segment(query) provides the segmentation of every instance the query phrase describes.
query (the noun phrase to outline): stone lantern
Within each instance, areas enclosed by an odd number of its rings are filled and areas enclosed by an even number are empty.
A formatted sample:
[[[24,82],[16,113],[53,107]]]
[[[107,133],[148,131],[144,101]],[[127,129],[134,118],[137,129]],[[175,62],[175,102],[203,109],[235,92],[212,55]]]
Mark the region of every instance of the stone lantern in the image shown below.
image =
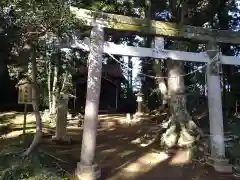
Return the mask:
[[[138,105],[136,115],[139,116],[143,115],[143,100],[144,94],[140,92],[136,94],[137,97],[137,101]]]
[[[67,94],[61,93],[59,98],[58,100],[57,107],[56,124],[56,129],[55,134],[52,138],[52,140],[57,141],[66,142],[70,142],[70,138],[67,135],[66,129],[67,123],[68,104],[69,96],[68,94]]]

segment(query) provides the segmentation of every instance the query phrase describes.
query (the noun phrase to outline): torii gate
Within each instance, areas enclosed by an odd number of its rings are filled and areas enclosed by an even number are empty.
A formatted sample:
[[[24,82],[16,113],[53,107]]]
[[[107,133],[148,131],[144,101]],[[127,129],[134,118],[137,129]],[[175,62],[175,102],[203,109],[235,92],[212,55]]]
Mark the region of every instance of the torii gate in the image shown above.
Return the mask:
[[[70,7],[70,12],[85,25],[92,27],[90,39],[80,40],[76,40],[70,47],[79,48],[89,51],[88,81],[83,134],[81,156],[81,160],[78,164],[76,174],[80,180],[86,178],[93,180],[97,178],[95,171],[96,165],[94,164],[94,158],[96,142],[96,125],[98,117],[98,106],[100,93],[102,64],[102,54],[104,53],[127,56],[144,57],[158,58],[165,59],[170,58],[174,60],[202,62],[209,63],[207,70],[208,100],[211,141],[211,155],[214,159],[214,166],[217,171],[226,171],[221,167],[225,165],[218,162],[226,162],[225,157],[224,135],[223,126],[222,106],[221,93],[219,70],[219,64],[240,65],[240,59],[232,56],[218,56],[218,52],[217,43],[240,44],[240,33],[227,30],[221,30],[205,29],[200,27],[184,26],[177,26],[176,24],[156,21],[150,21],[143,19],[135,18],[124,16],[97,12]],[[143,34],[149,34],[163,37],[155,37],[153,48],[147,48],[119,45],[108,42],[104,42],[104,29],[112,29],[137,32]],[[189,39],[208,43],[208,48],[207,53],[198,53],[169,50],[164,50],[164,36],[174,38]],[[150,22],[151,27],[148,27]]]

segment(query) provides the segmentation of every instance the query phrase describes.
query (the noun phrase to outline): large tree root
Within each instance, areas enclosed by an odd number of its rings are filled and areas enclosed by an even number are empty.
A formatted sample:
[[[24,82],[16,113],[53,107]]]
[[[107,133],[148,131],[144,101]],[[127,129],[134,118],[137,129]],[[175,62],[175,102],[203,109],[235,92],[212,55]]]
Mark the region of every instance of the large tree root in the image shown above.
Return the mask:
[[[160,141],[162,146],[168,148],[175,147],[173,146],[182,147],[189,147],[193,145],[199,139],[202,134],[201,130],[199,129],[195,123],[191,120],[187,122],[182,122],[180,123],[175,121],[171,121],[166,129],[166,130],[161,136]]]
[[[149,146],[155,142],[159,142],[160,140],[161,147],[168,149],[172,148],[173,147],[182,147],[180,148],[188,147],[192,147],[197,143],[195,142],[199,142],[200,137],[203,137],[203,133],[193,121],[191,120],[183,122],[180,123],[173,118],[173,116],[172,115],[169,119],[156,126],[152,127],[148,127],[146,132],[145,135],[135,141],[137,142],[138,140],[138,144],[143,147]]]
[[[32,142],[28,149],[24,152],[22,156],[25,157],[29,156],[34,149],[40,144],[42,135],[42,134],[41,130],[40,132],[36,132],[36,133]]]

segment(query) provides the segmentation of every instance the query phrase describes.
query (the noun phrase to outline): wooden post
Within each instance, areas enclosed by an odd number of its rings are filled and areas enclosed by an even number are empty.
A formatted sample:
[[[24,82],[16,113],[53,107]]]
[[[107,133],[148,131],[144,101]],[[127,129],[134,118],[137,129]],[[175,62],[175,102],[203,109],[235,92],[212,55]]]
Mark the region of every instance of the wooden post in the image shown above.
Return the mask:
[[[118,88],[119,89],[118,84],[117,83],[116,88],[116,93],[115,102],[115,106],[116,112],[118,109],[118,104],[119,92]]]
[[[90,52],[88,58],[88,71],[87,92],[86,99],[85,112],[83,130],[82,146],[81,153],[81,159],[77,166],[76,175],[78,179],[85,180],[94,180],[100,177],[100,171],[97,171],[97,166],[94,162],[95,151],[96,145],[96,132],[98,117],[99,102],[101,85],[102,63],[103,58],[102,58],[104,39],[104,31],[102,27],[98,26],[93,26],[91,33],[91,37]]]
[[[25,137],[26,129],[27,115],[27,104],[24,104],[24,115],[23,128],[23,136],[25,139],[24,135]]]
[[[211,158],[213,159],[214,163],[214,167],[216,171],[225,172],[229,170],[229,169],[224,168],[226,165],[227,160],[225,158],[224,132],[223,127],[222,101],[221,97],[220,76],[219,77],[220,69],[220,64],[218,51],[217,44],[214,42],[210,42],[208,45],[207,53],[211,61],[207,68],[207,82],[208,88],[207,92],[208,96],[209,118],[210,124],[210,132],[211,154]]]

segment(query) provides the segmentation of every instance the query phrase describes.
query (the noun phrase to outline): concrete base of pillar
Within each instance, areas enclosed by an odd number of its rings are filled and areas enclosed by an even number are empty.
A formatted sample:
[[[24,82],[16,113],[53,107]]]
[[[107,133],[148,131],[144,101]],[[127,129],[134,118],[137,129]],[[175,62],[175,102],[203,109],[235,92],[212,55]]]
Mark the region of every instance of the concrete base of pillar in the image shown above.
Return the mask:
[[[75,172],[76,178],[79,180],[96,180],[100,178],[101,176],[101,171],[98,165],[96,164],[94,164],[91,166],[82,165],[80,161],[77,165],[77,168]]]
[[[233,169],[232,171],[233,168],[231,164],[229,164],[229,160],[226,158],[208,158],[208,164],[212,165],[215,170],[216,171],[222,173],[232,173]]]
[[[216,157],[214,160],[214,168],[217,172],[228,173],[232,173],[232,166],[233,165],[229,164],[229,160],[225,158],[217,159]]]

